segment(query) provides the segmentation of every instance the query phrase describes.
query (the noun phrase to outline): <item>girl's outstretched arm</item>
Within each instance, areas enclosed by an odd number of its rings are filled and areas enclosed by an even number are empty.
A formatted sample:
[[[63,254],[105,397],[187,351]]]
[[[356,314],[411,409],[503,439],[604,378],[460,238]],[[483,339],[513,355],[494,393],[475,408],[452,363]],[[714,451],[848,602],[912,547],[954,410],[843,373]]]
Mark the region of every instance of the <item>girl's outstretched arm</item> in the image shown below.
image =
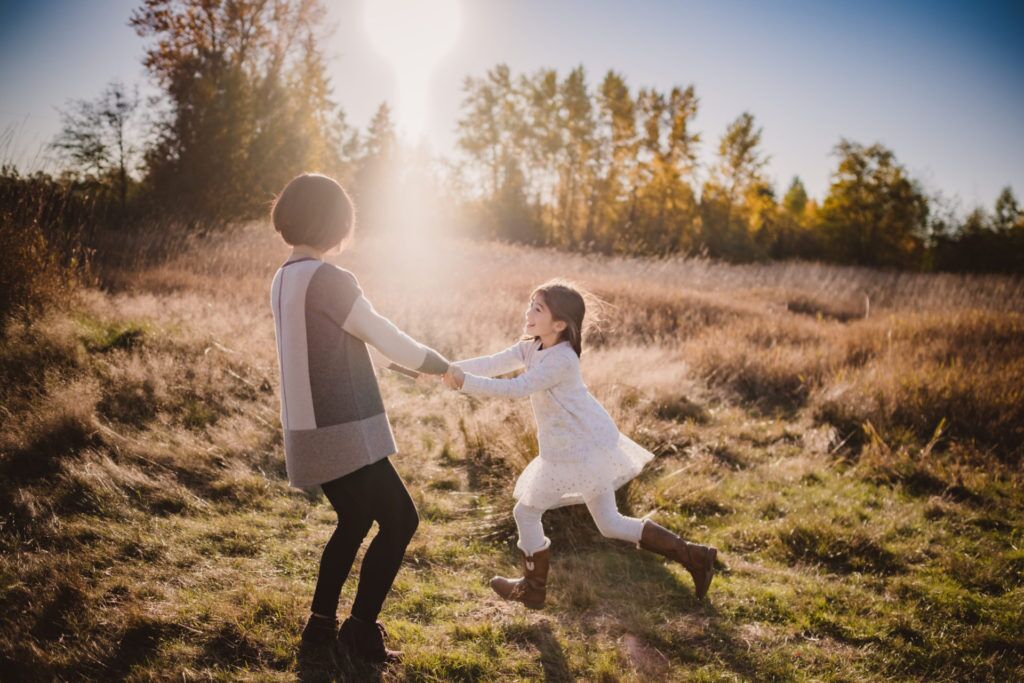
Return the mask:
[[[467,373],[483,377],[493,377],[520,369],[524,367],[524,361],[521,346],[524,342],[518,342],[504,350],[491,355],[477,357],[451,363]]]
[[[508,379],[491,379],[469,374],[465,375],[461,389],[465,394],[512,398],[523,397],[552,387],[572,377],[575,358],[565,354],[554,355],[514,378]]]

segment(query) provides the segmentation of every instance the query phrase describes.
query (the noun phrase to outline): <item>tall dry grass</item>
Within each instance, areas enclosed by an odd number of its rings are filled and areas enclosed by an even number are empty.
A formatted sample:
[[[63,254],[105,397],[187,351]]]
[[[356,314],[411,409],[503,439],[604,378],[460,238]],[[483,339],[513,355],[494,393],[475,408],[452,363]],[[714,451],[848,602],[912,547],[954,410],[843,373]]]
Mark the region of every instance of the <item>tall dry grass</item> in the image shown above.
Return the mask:
[[[385,375],[380,380],[401,453],[396,460],[424,520],[389,602],[387,618],[411,654],[405,668],[383,680],[511,679],[537,677],[601,679],[702,678],[880,680],[930,675],[937,680],[999,680],[1020,666],[1019,616],[1009,608],[1024,586],[1024,569],[1012,529],[1023,512],[1019,471],[1024,421],[1024,286],[1013,277],[892,274],[818,265],[732,266],[697,260],[649,260],[577,255],[500,244],[411,238],[398,243],[364,237],[334,261],[354,271],[373,304],[410,334],[455,359],[496,351],[516,341],[531,287],[555,275],[575,279],[608,302],[605,325],[584,344],[583,378],[622,429],[659,457],[619,494],[621,507],[718,545],[727,562],[716,582],[716,606],[698,609],[669,568],[602,541],[581,507],[552,511],[544,519],[559,548],[552,587],[552,621],[529,621],[494,604],[483,581],[512,560],[511,482],[537,450],[529,403],[479,400]],[[159,678],[188,669],[198,677],[332,677],[334,664],[304,662],[293,654],[321,546],[335,521],[325,503],[285,484],[269,281],[288,250],[265,225],[202,239],[138,233],[113,237],[94,263],[102,287],[79,292],[71,306],[18,328],[0,344],[2,583],[0,633],[0,665],[19,678]]]
[[[836,428],[851,445],[862,443],[866,422],[895,439],[926,442],[943,420],[946,437],[969,440],[981,449],[991,448],[1010,462],[1018,459],[1024,446],[1024,280],[1015,277],[900,273],[816,264],[734,265],[682,258],[658,260],[573,254],[494,243],[416,239],[395,243],[366,238],[335,261],[355,272],[377,307],[418,338],[456,358],[498,350],[517,339],[524,302],[532,287],[554,275],[576,280],[608,302],[604,324],[588,339],[592,362],[583,361],[585,373],[599,372],[599,350],[641,346],[630,374],[649,364],[665,362],[651,353],[675,353],[703,383],[767,414],[800,412]],[[271,231],[257,224],[199,245],[161,243],[159,251],[181,254],[151,268],[125,270],[123,260],[106,280],[111,287],[158,293],[216,294],[219,300],[236,302],[248,321],[266,320],[269,277],[288,251]],[[273,365],[265,323],[260,341],[247,334],[265,369]]]

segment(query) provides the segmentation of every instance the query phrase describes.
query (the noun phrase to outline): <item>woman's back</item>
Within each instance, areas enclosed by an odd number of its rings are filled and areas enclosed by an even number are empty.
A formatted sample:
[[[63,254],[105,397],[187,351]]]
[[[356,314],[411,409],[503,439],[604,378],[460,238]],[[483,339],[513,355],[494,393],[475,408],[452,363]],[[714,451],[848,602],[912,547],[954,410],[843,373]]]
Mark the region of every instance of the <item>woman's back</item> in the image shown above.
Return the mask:
[[[290,482],[295,486],[307,486],[336,478],[397,451],[366,343],[342,329],[345,318],[362,293],[354,276],[347,271],[315,259],[288,262],[276,272],[271,289],[271,306],[274,312],[280,375],[282,425],[284,429],[286,462]]]
[[[343,323],[362,292],[354,276],[346,270],[316,260],[291,262],[280,268],[273,282],[271,302],[275,317],[282,382],[282,425],[291,430],[312,429],[364,419],[384,412],[377,381],[365,342],[344,331]]]

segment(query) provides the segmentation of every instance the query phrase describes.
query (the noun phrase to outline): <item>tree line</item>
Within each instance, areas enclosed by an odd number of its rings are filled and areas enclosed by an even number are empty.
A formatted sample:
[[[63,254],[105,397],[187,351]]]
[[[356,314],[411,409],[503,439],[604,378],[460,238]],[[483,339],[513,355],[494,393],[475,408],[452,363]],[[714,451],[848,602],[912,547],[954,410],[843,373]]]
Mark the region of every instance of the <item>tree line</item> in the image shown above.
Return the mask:
[[[707,143],[694,125],[700,102],[693,84],[662,91],[644,87],[632,91],[623,75],[612,70],[592,89],[581,66],[561,77],[553,68],[516,76],[506,65],[497,65],[481,76],[465,78],[457,142],[480,189],[473,201],[480,220],[495,236],[574,249],[636,254],[697,253],[735,261],[795,258],[816,259],[868,266],[923,269],[1024,271],[1024,215],[1010,187],[1003,189],[991,213],[979,207],[961,221],[941,196],[930,197],[885,146],[840,139],[832,150],[837,162],[826,197],[820,204],[809,196],[799,177],[794,177],[781,197],[764,171],[768,158],[761,146],[762,131],[751,112],[742,112],[715,141],[715,161],[706,169],[698,163],[699,145]]]
[[[942,196],[929,196],[886,147],[840,139],[833,149],[837,164],[824,200],[811,199],[797,176],[781,195],[765,172],[768,157],[762,147],[762,129],[750,112],[742,112],[714,141],[693,125],[701,103],[693,84],[663,90],[630,87],[624,75],[611,70],[592,88],[582,66],[560,75],[554,68],[518,75],[502,64],[465,79],[457,130],[458,160],[426,161],[398,140],[387,103],[382,103],[364,129],[352,125],[334,99],[323,53],[325,8],[319,0],[144,0],[129,18],[131,26],[148,41],[143,62],[160,96],[143,103],[136,92],[114,81],[96,99],[70,102],[62,112],[63,128],[51,145],[62,161],[61,183],[72,197],[87,197],[89,206],[103,205],[102,220],[124,230],[158,220],[197,232],[264,216],[269,200],[294,174],[311,169],[336,176],[356,195],[362,229],[376,232],[409,217],[396,212],[395,197],[422,196],[425,183],[436,193],[452,192],[470,233],[567,249],[632,254],[701,254],[733,261],[797,258],[896,268],[1024,272],[1024,215],[1010,187],[1004,189],[992,210],[977,208],[962,219]],[[8,188],[40,186],[17,182],[16,171],[4,169]],[[702,144],[716,150],[712,164],[698,162]]]
[[[64,180],[96,194],[105,194],[126,210],[129,220],[161,217],[195,231],[264,216],[269,201],[291,177],[308,169],[328,173],[372,196],[375,187],[396,181],[392,172],[402,157],[388,104],[383,102],[364,131],[353,127],[333,98],[323,55],[325,8],[319,0],[235,0],[228,2],[201,0],[146,0],[131,14],[130,25],[148,41],[143,62],[160,95],[147,103],[119,82],[113,82],[95,99],[70,102],[61,112],[63,127],[50,146],[61,158]],[[128,140],[142,140],[145,144],[133,145]]]

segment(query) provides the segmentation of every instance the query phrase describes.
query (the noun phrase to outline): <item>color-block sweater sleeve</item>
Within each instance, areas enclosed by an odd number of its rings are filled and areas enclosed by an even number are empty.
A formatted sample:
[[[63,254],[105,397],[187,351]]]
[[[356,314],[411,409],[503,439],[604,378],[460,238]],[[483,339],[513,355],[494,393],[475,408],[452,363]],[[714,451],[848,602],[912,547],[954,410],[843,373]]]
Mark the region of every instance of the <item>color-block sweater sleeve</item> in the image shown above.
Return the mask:
[[[573,377],[573,367],[576,360],[574,352],[568,349],[568,352],[554,353],[535,366],[512,379],[492,379],[466,373],[461,391],[467,394],[511,398],[524,397],[550,388]]]
[[[402,331],[389,320],[377,312],[365,297],[360,296],[355,302],[351,311],[342,326],[344,330],[370,344],[398,365],[428,374],[445,374],[450,363],[438,352],[417,342]]]
[[[421,373],[411,370],[392,361],[379,352],[375,347],[367,345],[367,348],[374,366],[378,368],[383,368],[414,379],[418,377]]]
[[[497,353],[454,362],[452,364],[462,369],[465,373],[485,377],[493,377],[504,374],[523,368],[525,364],[523,353],[523,345],[533,341],[521,341]]]
[[[325,310],[334,322],[346,332],[373,346],[397,365],[428,374],[445,374],[450,363],[440,353],[414,340],[385,317],[379,314],[365,297],[354,276],[341,268],[330,266],[320,268],[314,278],[322,274],[331,279],[331,287],[322,288],[335,293],[332,301],[324,302]]]

